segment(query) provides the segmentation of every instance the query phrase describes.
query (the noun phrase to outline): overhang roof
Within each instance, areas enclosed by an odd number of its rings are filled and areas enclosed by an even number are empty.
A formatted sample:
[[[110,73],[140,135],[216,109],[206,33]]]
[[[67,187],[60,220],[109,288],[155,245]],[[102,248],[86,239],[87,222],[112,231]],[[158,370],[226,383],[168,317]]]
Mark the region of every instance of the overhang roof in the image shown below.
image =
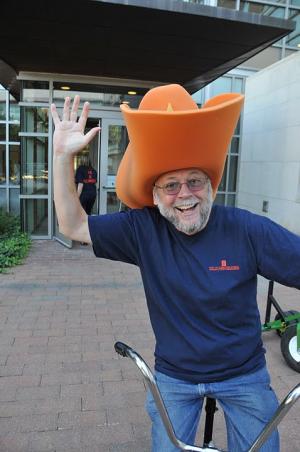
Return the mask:
[[[112,0],[108,1],[94,0],[53,0],[45,1],[27,0],[22,2],[11,0],[1,3],[0,51],[0,83],[16,94],[17,88],[16,77],[20,71],[84,75],[97,77],[131,79],[164,83],[181,83],[192,93],[237,66],[295,29],[292,21],[228,9],[212,7],[176,0]]]

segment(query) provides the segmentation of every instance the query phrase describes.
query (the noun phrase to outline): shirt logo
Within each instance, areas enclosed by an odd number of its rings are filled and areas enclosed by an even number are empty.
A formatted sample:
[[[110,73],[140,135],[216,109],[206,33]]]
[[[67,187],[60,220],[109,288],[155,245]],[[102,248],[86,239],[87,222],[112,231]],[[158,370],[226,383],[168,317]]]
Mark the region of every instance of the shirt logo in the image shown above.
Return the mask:
[[[209,266],[209,271],[235,271],[240,270],[240,266],[238,265],[228,265],[226,259],[222,259],[219,266]]]

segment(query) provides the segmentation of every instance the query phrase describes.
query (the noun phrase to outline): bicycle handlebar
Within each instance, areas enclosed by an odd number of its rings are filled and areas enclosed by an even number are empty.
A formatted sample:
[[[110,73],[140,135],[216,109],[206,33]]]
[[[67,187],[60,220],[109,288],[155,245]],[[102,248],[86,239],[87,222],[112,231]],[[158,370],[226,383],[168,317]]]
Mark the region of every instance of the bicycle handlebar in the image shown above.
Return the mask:
[[[122,342],[116,342],[114,346],[116,352],[121,356],[131,358],[136,364],[143,375],[148,386],[152,394],[169,438],[173,444],[181,450],[185,451],[202,452],[222,452],[220,449],[209,447],[208,448],[188,445],[183,442],[176,437],[174,430],[165,406],[160,392],[151,370],[141,356],[130,347]],[[274,415],[258,436],[250,448],[248,452],[257,452],[268,437],[281,421],[300,396],[300,382],[289,393],[281,403]]]

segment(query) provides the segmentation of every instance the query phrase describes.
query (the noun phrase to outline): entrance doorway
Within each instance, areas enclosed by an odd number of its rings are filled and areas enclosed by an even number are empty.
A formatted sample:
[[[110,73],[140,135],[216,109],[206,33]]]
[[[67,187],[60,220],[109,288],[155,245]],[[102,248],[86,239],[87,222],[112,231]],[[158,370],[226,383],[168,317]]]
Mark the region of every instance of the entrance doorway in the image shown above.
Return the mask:
[[[74,159],[74,172],[83,160],[89,160],[97,172],[97,196],[93,207],[92,214],[101,214],[110,213],[122,210],[122,206],[116,194],[115,187],[115,181],[118,167],[128,144],[128,136],[126,128],[120,112],[112,111],[98,111],[100,112],[91,111],[86,128],[85,133],[91,128],[99,125],[101,128],[101,133],[96,136],[89,144],[87,148],[83,149]],[[64,245],[71,248],[73,242],[59,231],[55,208],[54,206],[54,238]]]

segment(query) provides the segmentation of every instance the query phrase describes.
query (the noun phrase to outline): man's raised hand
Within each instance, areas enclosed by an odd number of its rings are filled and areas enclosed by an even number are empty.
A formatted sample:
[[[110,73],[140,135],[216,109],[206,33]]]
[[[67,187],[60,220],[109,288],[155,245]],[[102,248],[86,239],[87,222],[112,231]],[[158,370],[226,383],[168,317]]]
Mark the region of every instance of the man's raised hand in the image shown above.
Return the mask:
[[[76,154],[86,146],[96,135],[100,131],[100,127],[93,127],[85,136],[84,133],[89,111],[89,103],[85,102],[80,116],[77,122],[77,117],[80,100],[80,98],[77,94],[74,99],[71,111],[70,110],[71,101],[70,97],[65,98],[62,120],[60,120],[55,104],[51,104],[51,112],[55,127],[53,138],[53,145],[54,155],[65,155],[71,156]]]

